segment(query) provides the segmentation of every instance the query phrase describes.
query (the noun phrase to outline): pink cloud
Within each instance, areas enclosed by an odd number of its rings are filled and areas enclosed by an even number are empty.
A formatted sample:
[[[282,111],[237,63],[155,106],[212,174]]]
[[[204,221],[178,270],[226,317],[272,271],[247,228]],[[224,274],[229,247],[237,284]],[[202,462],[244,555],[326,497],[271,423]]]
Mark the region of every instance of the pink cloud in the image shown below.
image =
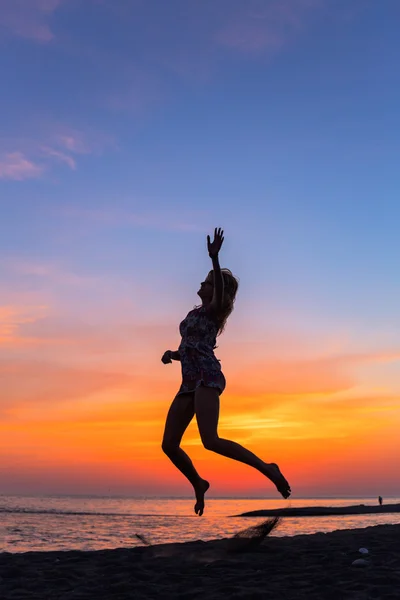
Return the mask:
[[[100,131],[87,130],[83,131],[60,124],[55,124],[52,131],[50,130],[48,135],[51,145],[55,146],[59,149],[77,155],[100,154],[107,148],[115,148],[116,144],[114,138]]]
[[[350,390],[357,385],[356,368],[372,364],[397,362],[400,358],[400,352],[396,349],[377,353],[361,353],[320,356],[306,359],[297,357],[292,359],[270,358],[255,359],[251,354],[252,361],[241,366],[234,355],[229,357],[230,368],[225,370],[229,375],[230,383],[236,394],[263,395],[276,395],[276,400],[283,394],[322,394],[326,395]],[[258,372],[257,378],[252,377],[253,372]]]
[[[74,132],[66,132],[60,135],[57,135],[56,138],[59,144],[66,149],[72,152],[80,154],[86,154],[90,152],[89,146],[87,142],[86,143],[83,136],[81,133],[73,131]]]
[[[54,262],[40,262],[28,259],[8,258],[0,260],[0,266],[5,267],[5,272],[9,274],[20,276],[32,276],[49,280],[53,283],[70,286],[84,286],[95,284],[99,281],[95,276],[88,276],[80,275]]]
[[[27,179],[39,177],[44,171],[44,167],[31,161],[20,151],[7,153],[0,158],[0,178],[21,181]]]
[[[20,327],[28,323],[32,323],[43,318],[46,310],[46,306],[26,306],[4,305],[0,307],[0,346],[8,344],[12,342],[17,338]]]
[[[97,131],[82,131],[58,124],[50,123],[43,123],[40,132],[32,132],[31,137],[25,137],[3,138],[0,142],[0,179],[22,180],[39,177],[45,170],[49,170],[57,163],[63,163],[73,170],[77,169],[77,157],[90,154],[101,155],[107,147],[116,148],[115,141],[110,136]],[[10,147],[19,148],[15,151],[8,151]]]
[[[63,0],[0,0],[0,25],[1,25],[16,35],[22,37],[35,40],[44,43],[50,42],[54,37],[47,20],[59,6]]]
[[[72,170],[76,170],[76,161],[71,156],[66,154],[66,153],[54,149],[49,147],[43,147],[42,150],[45,155],[59,160],[60,161],[68,165]]]
[[[76,156],[95,154],[100,156],[107,147],[114,145],[113,140],[108,136],[100,132],[93,131],[85,132],[62,125],[56,125],[52,131],[50,130],[46,136],[46,145],[41,146],[41,151],[48,159],[52,159],[65,164],[73,170],[77,169],[77,163]]]
[[[27,359],[19,360],[0,360],[0,370],[5,390],[7,390],[7,399],[2,408],[10,408],[30,402],[48,403],[53,404],[68,400],[81,398],[94,393],[110,389],[131,385],[135,382],[132,376],[123,372],[110,371],[106,372],[102,369],[79,368],[40,361]]]
[[[226,24],[216,33],[216,40],[220,45],[236,49],[245,52],[275,51],[282,47],[304,24],[306,12],[320,7],[322,0],[271,0],[270,2],[261,4],[254,0],[247,5],[247,12],[237,11]]]

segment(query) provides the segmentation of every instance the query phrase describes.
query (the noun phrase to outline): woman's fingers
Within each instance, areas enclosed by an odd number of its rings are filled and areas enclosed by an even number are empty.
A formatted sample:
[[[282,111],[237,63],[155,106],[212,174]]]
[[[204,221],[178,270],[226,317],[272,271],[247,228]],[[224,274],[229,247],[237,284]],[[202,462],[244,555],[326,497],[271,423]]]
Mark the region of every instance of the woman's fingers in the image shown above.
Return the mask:
[[[221,229],[223,228],[215,228],[214,231],[214,241],[218,238],[219,238],[223,237],[224,231]],[[210,240],[210,236],[208,234],[207,239]]]
[[[215,249],[216,247],[220,248],[224,240],[224,231],[220,228],[215,228],[214,231],[214,239],[212,243],[211,242],[210,237],[211,236],[207,235],[207,241],[209,248],[210,246]]]

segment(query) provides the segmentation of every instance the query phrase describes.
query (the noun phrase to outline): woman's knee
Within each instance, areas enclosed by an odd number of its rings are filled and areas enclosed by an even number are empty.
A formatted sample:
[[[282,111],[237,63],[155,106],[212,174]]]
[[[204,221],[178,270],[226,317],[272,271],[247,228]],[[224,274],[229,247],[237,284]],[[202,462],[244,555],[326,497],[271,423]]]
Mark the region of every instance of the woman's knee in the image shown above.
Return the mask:
[[[219,443],[219,439],[218,435],[212,435],[214,436],[207,435],[209,436],[202,436],[202,442],[205,449],[216,452],[218,451]]]
[[[175,453],[178,449],[179,447],[179,443],[172,441],[173,440],[164,439],[161,446],[164,453],[168,456]]]

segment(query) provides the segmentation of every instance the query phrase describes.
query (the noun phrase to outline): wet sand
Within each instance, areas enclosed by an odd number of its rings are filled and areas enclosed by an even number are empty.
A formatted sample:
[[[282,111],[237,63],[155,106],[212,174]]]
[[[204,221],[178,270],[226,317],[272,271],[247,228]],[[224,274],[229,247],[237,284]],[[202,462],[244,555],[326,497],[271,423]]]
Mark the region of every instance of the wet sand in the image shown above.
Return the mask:
[[[232,544],[233,540],[201,541],[182,544],[170,544],[100,551],[32,552],[16,554],[0,553],[0,600],[108,600],[137,599],[178,600],[204,598],[208,600],[226,598],[257,599],[379,600],[400,599],[400,525],[381,525],[362,529],[347,530],[290,537],[267,537],[259,547],[239,547]],[[365,566],[354,566],[352,561],[363,558],[367,560]],[[361,546],[370,550],[366,556],[359,553]]]

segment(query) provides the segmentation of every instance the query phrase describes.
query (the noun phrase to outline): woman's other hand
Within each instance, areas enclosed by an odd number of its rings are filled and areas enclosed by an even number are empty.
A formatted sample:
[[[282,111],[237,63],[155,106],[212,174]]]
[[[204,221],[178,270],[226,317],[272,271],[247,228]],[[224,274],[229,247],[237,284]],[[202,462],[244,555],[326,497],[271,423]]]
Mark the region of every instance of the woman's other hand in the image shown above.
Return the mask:
[[[172,351],[168,350],[162,355],[161,362],[162,360],[163,364],[167,364],[172,363],[172,359],[171,357]]]

